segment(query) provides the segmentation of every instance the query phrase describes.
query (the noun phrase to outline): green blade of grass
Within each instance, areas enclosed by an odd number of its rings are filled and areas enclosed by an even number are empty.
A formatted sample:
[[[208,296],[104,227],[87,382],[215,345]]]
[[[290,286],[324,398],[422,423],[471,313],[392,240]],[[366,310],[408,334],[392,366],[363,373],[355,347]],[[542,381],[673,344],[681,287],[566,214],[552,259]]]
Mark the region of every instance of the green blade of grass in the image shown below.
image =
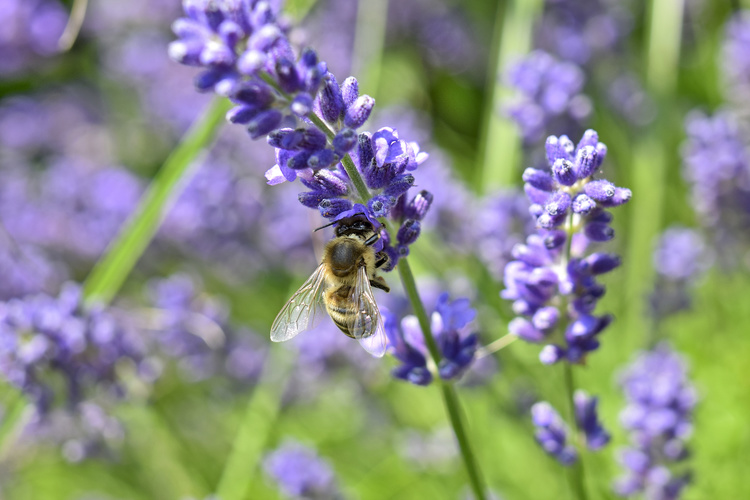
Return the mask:
[[[183,137],[179,145],[173,150],[139,202],[138,206],[92,270],[84,285],[84,295],[88,303],[95,302],[109,303],[117,292],[148,245],[160,224],[171,200],[178,194],[180,182],[185,176],[197,155],[211,144],[223,120],[230,103],[224,98],[216,97],[193,124]]]

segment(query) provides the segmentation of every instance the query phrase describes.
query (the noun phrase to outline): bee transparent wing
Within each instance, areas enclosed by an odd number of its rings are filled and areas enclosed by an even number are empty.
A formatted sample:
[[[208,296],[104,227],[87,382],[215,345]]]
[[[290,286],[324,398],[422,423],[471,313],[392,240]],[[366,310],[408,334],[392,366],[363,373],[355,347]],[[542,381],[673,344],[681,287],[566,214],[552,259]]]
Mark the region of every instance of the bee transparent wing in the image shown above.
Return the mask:
[[[271,328],[271,340],[275,342],[287,341],[302,332],[313,328],[323,315],[322,294],[325,277],[324,265],[320,265],[303,285],[293,295],[281,310],[275,319]]]
[[[386,350],[386,336],[381,315],[377,304],[364,266],[358,269],[355,285],[352,294],[351,301],[355,313],[350,316],[348,327],[352,336],[358,340],[364,349],[374,356],[382,357]]]

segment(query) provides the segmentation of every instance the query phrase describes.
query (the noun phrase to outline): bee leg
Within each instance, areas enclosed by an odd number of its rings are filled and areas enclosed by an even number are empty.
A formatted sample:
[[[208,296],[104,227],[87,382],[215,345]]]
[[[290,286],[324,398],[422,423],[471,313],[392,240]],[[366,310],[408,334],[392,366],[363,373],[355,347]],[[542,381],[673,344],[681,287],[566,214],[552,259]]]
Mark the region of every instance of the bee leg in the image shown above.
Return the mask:
[[[385,291],[386,292],[390,292],[390,288],[385,281],[381,276],[377,276],[369,280],[371,286]]]
[[[364,243],[367,247],[372,245],[380,239],[380,235],[379,233],[375,233],[367,239]]]
[[[377,259],[375,265],[376,268],[379,268],[386,264],[389,260],[389,257],[384,252],[380,252],[376,255]]]

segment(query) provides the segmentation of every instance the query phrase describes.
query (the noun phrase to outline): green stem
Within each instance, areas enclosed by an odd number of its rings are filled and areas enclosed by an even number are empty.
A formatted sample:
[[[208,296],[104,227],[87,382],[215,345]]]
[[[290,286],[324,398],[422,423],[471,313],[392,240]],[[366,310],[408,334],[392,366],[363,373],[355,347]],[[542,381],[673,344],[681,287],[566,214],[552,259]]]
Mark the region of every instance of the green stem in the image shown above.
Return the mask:
[[[281,400],[285,390],[285,381],[292,366],[292,359],[286,349],[271,349],[261,377],[248,403],[232,445],[232,450],[224,466],[216,491],[216,497],[225,500],[241,500],[246,498],[255,476],[256,468],[269,437],[276,423],[281,406]]]
[[[580,444],[581,429],[579,428],[575,415],[574,390],[573,368],[570,363],[564,361],[564,373],[566,396],[568,403],[569,422],[575,422],[575,431],[574,442],[576,447],[579,451],[579,459],[571,468],[569,477],[572,489],[575,491],[575,500],[588,500],[585,484],[585,476],[583,462],[583,455]]]
[[[97,302],[108,303],[118,291],[156,232],[166,212],[170,201],[176,197],[182,187],[181,183],[197,155],[211,143],[224,119],[229,103],[225,98],[216,97],[186,133],[178,146],[173,150],[139,202],[138,206],[92,270],[84,285],[84,295],[88,303]]]
[[[485,500],[485,491],[479,467],[469,441],[463,422],[459,400],[453,385],[439,379],[444,403],[447,412],[460,449],[463,461],[469,476],[470,484],[477,500]],[[420,298],[412,272],[406,258],[400,258],[397,267],[402,283],[419,322],[429,353],[437,366],[441,358],[439,349],[431,331],[430,322]]]

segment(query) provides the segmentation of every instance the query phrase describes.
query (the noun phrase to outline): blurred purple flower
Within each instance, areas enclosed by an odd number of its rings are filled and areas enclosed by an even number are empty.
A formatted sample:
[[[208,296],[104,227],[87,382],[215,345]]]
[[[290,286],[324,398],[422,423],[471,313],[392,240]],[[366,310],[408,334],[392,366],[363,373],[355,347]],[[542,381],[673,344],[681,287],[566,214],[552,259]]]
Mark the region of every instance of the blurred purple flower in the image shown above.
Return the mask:
[[[263,462],[263,468],[268,477],[274,481],[285,496],[295,499],[326,500],[333,500],[342,498],[335,481],[334,473],[329,464],[318,456],[314,450],[303,445],[293,442],[287,442],[266,456]]]
[[[692,193],[692,203],[703,225],[712,235],[719,259],[725,265],[733,266],[740,258],[734,254],[747,244],[746,234],[750,226],[750,157],[745,139],[746,133],[734,115],[729,111],[722,111],[711,117],[697,111],[692,111],[685,120],[687,138],[682,147],[683,175],[690,185]]]
[[[536,46],[548,51],[556,53],[558,57],[579,65],[586,65],[599,58],[609,58],[619,49],[632,28],[632,15],[624,4],[604,0],[553,0],[545,3],[543,16],[536,29]]]
[[[657,242],[653,257],[653,264],[657,274],[655,289],[651,295],[650,302],[652,312],[657,319],[690,307],[689,287],[703,275],[713,262],[712,254],[700,233],[694,229],[677,226],[673,226],[664,231]]]
[[[515,246],[523,241],[523,235],[533,230],[534,224],[534,219],[529,213],[529,203],[525,196],[516,190],[503,190],[487,196],[483,199],[472,220],[472,227],[473,239],[476,251],[479,257],[493,276],[497,279],[502,279],[506,264],[513,259],[512,250]]]
[[[621,424],[631,433],[631,447],[622,451],[620,461],[626,470],[625,475],[615,483],[615,491],[625,498],[643,493],[647,498],[675,500],[691,479],[690,472],[676,470],[673,466],[689,457],[685,442],[692,432],[692,413],[697,400],[696,392],[688,380],[685,362],[668,344],[663,343],[648,351],[640,353],[620,376],[620,384],[625,394],[627,405],[620,415]]]
[[[511,65],[507,74],[507,84],[518,91],[518,97],[506,105],[505,112],[519,127],[525,143],[532,144],[539,140],[545,135],[551,133],[558,133],[564,130],[580,129],[591,113],[592,107],[589,98],[582,93],[585,80],[584,72],[573,63],[558,61],[548,53],[540,51],[533,51],[524,58]]]
[[[58,50],[58,42],[67,22],[67,13],[62,4],[55,0],[4,0],[0,8],[0,24],[4,27],[0,35],[0,75],[10,75],[34,68],[39,65],[41,58],[55,54]]]
[[[543,401],[533,405],[531,409],[532,422],[536,428],[535,435],[535,439],[545,452],[554,457],[563,465],[567,466],[571,465],[577,461],[578,455],[575,447],[568,443],[568,432],[562,419],[555,409],[548,403]]]
[[[106,309],[100,308],[83,309],[81,302],[81,289],[77,284],[67,283],[56,298],[43,293],[0,303],[0,375],[11,384],[23,391],[34,404],[41,418],[56,406],[73,408],[90,397],[101,394],[120,396],[125,391],[115,367],[124,361],[129,361],[137,367],[143,359],[144,345],[133,326]]]
[[[169,360],[176,362],[183,376],[191,382],[222,375],[244,383],[254,381],[260,373],[265,358],[266,344],[260,337],[245,329],[235,329],[229,322],[229,311],[224,303],[202,291],[199,282],[186,274],[178,274],[165,279],[154,279],[148,285],[149,309],[134,311],[134,316],[141,320],[143,328],[149,332],[149,340],[156,343],[160,352]]]

